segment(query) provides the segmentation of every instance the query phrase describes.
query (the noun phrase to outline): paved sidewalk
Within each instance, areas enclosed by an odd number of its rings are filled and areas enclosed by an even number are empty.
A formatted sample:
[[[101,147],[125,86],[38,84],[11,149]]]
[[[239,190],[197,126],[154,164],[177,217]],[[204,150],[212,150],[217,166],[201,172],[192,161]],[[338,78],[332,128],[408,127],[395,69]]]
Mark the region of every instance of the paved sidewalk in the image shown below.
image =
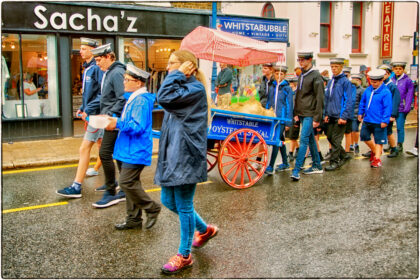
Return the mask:
[[[8,170],[13,169],[35,167],[71,163],[77,163],[79,159],[79,148],[83,138],[79,137],[70,137],[53,140],[43,140],[33,141],[15,142],[11,144],[7,143],[2,143],[2,170]],[[406,125],[418,124],[417,112],[413,110],[407,117]],[[91,159],[96,160],[98,154],[98,150],[96,145],[93,146],[91,154]],[[159,140],[154,138],[153,153],[157,155]]]

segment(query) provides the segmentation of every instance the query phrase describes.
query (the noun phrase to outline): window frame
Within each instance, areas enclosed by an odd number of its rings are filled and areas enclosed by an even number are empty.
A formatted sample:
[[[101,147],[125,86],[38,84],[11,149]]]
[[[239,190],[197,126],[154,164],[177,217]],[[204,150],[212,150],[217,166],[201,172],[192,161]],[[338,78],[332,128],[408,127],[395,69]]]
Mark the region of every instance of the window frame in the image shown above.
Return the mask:
[[[320,48],[320,52],[331,52],[331,34],[332,16],[332,2],[328,2],[329,4],[329,21],[328,23],[324,23],[320,21],[320,32],[322,26],[326,26],[328,29],[327,35],[328,39],[327,48],[321,48],[321,45]],[[320,46],[321,44],[321,31],[320,33]],[[322,13],[322,7],[320,12]]]
[[[352,34],[354,28],[358,29],[358,48],[356,49],[353,48],[353,41],[352,44],[352,53],[361,53],[362,49],[362,38],[363,20],[363,2],[354,2],[353,5],[353,15],[354,13],[354,4],[356,3],[360,4],[360,25],[355,25],[352,19]]]
[[[261,17],[268,18],[275,18],[276,16],[275,17],[275,12],[274,7],[271,2],[266,2],[264,6],[261,13]],[[270,16],[266,15],[270,12],[272,12],[272,16]]]

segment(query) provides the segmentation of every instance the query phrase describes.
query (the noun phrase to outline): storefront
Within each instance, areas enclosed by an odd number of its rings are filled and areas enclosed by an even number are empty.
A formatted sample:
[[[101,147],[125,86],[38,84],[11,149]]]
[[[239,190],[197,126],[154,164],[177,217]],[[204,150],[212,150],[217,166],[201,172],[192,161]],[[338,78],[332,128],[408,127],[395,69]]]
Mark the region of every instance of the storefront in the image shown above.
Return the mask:
[[[94,38],[103,44],[111,43],[118,60],[124,63],[132,63],[152,74],[147,88],[152,92],[156,92],[165,77],[167,61],[171,53],[178,49],[184,36],[198,26],[209,26],[211,21],[211,10],[196,10],[106,3],[70,2],[16,2],[2,2],[2,142],[34,139],[70,137],[77,135],[76,126],[82,122],[74,117],[81,103],[81,94],[82,60],[79,53],[81,37]],[[288,44],[289,31],[288,20],[278,19],[266,19],[222,14],[218,14],[218,29],[252,37],[275,44],[284,50]],[[236,78],[239,92],[250,91],[250,87],[256,88],[261,78],[261,65],[254,65],[244,69],[237,69]],[[206,73],[210,82],[212,62],[200,61],[200,66]],[[154,116],[154,126],[158,126],[161,121],[161,114],[157,113]]]
[[[167,61],[171,52],[178,49],[182,38],[197,26],[209,26],[210,11],[202,10],[189,10],[155,7],[78,2],[2,2],[2,138],[3,142],[47,138],[70,137],[74,135],[74,114],[81,102],[81,94],[82,60],[79,53],[80,37],[88,37],[96,39],[103,43],[111,43],[118,59],[124,63],[130,62],[141,68],[151,72],[152,76],[148,86],[151,91],[156,92],[165,76]]]

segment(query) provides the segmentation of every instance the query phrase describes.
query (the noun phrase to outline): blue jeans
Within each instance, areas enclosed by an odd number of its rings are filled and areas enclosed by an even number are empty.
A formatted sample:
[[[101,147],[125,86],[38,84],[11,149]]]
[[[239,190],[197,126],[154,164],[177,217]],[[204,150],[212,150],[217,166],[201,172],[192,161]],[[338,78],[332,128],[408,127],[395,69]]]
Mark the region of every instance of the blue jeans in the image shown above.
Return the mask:
[[[300,145],[296,161],[295,166],[293,170],[295,172],[299,172],[302,165],[303,165],[307,149],[308,145],[309,147],[312,158],[313,163],[312,166],[322,169],[322,166],[320,162],[320,158],[314,136],[313,129],[313,117],[299,117],[300,121],[302,125],[300,139]]]
[[[288,159],[287,152],[285,144],[281,146],[281,147],[273,145],[272,150],[271,158],[270,161],[269,166],[274,167],[275,163],[278,154],[279,148],[281,153],[282,159],[282,163],[287,165],[288,163]],[[285,141],[285,135],[284,137],[285,130],[285,126],[286,125],[282,124],[280,126],[280,139],[281,141]]]
[[[405,133],[405,127],[404,129],[407,113],[399,112],[397,117],[396,119],[397,129],[398,143],[404,143]]]
[[[201,233],[205,233],[207,229],[207,225],[198,214],[195,212],[193,204],[193,199],[196,187],[195,183],[190,185],[185,185],[170,187],[161,187],[161,201],[164,206],[179,216],[181,233],[180,236],[180,246],[178,252],[179,253],[186,257],[190,254],[191,250],[192,242],[195,230],[196,228]]]

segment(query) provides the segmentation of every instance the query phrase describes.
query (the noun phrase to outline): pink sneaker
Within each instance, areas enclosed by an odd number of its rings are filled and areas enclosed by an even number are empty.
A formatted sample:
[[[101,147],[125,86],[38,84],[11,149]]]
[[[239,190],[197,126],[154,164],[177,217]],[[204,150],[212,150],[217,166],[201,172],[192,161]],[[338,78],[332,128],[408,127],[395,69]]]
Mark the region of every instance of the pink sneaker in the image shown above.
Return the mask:
[[[169,261],[161,268],[162,272],[166,274],[174,274],[192,266],[193,262],[191,255],[190,253],[189,256],[186,260],[181,254],[178,254],[172,257],[171,257]]]
[[[207,226],[207,230],[204,234],[200,234],[197,230],[195,233],[194,239],[192,245],[195,248],[202,248],[209,240],[217,235],[218,231],[218,227],[213,225],[209,225]]]

